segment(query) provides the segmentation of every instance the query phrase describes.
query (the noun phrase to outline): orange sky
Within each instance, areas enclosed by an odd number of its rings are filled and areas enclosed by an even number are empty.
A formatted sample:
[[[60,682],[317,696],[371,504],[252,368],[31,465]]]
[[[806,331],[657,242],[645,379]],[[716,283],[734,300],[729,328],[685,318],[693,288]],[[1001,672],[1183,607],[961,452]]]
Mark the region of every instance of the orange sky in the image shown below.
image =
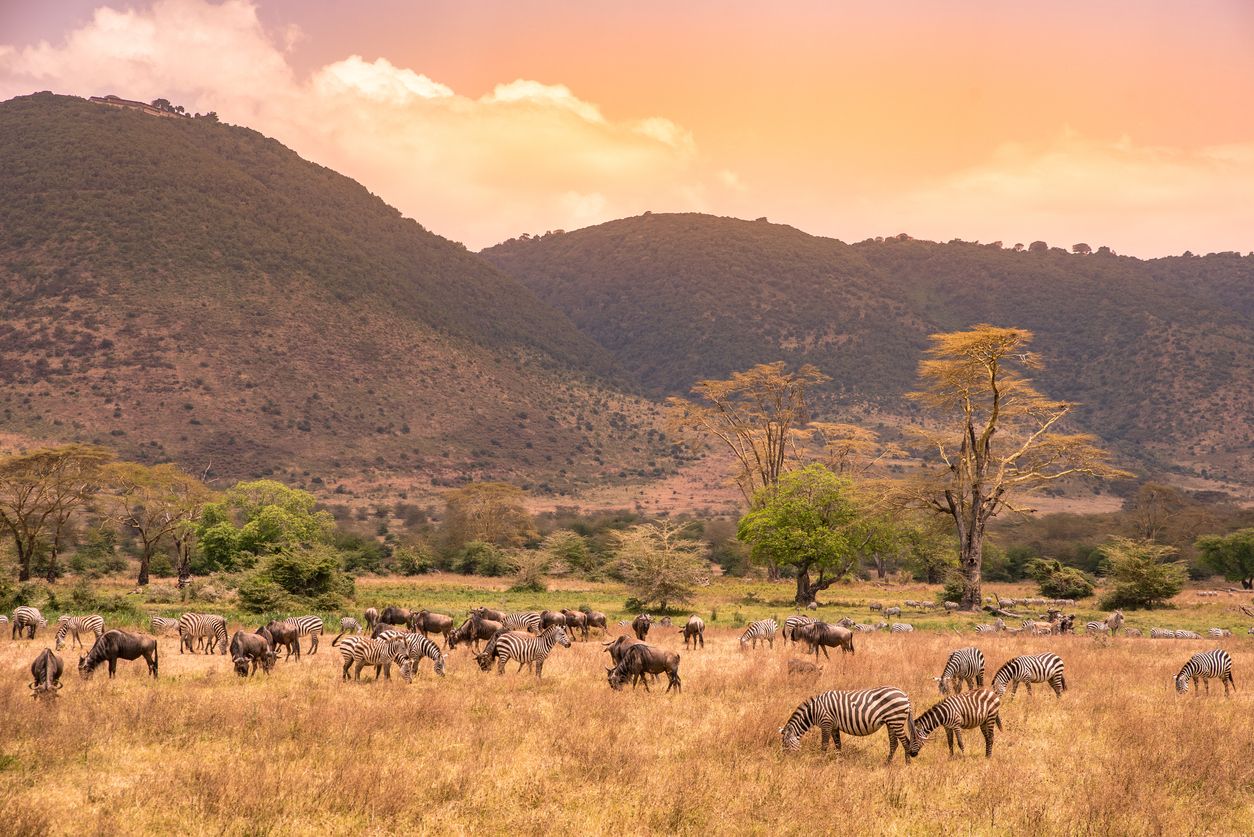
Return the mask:
[[[1103,244],[1138,256],[1254,247],[1254,4],[1240,0],[1183,3],[1127,2],[683,2],[363,2],[351,4],[297,0],[166,0],[146,2],[64,0],[31,10],[0,5],[0,98],[45,88],[82,95],[109,92],[145,99],[164,96],[275,136],[304,155],[351,175],[428,227],[476,248],[522,232],[576,227],[642,211],[692,210],[771,219],[847,240],[906,231],[918,237]]]

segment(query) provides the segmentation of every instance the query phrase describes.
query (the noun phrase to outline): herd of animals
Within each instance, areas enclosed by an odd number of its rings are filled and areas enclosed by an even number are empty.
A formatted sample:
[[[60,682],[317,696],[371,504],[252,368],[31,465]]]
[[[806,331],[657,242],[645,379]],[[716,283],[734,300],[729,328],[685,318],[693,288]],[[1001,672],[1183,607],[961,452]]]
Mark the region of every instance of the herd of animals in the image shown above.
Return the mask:
[[[937,682],[942,699],[915,718],[907,693],[895,687],[826,691],[802,702],[779,731],[784,750],[796,750],[804,733],[816,725],[821,733],[821,749],[841,748],[841,735],[865,736],[886,727],[891,761],[900,743],[907,760],[915,757],[934,731],[944,727],[951,756],[956,742],[963,752],[962,730],[980,729],[985,741],[985,756],[991,757],[1002,697],[1009,688],[1013,697],[1021,683],[1031,695],[1033,683],[1047,683],[1059,699],[1067,688],[1063,659],[1051,652],[1014,657],[1002,665],[985,688],[985,657],[978,647],[965,647],[951,652]],[[509,660],[541,677],[545,662],[557,645],[570,648],[572,635],[586,642],[595,628],[609,634],[605,613],[573,610],[509,613],[485,607],[472,608],[459,626],[450,615],[392,607],[365,610],[362,621],[344,616],[332,644],[343,658],[342,679],[358,678],[367,666],[388,680],[394,664],[409,683],[423,660],[431,658],[436,675],[444,676],[448,651],[462,645],[471,647],[480,669],[503,674]],[[300,616],[273,621],[251,633],[240,629],[228,640],[226,619],[213,614],[185,613],[176,619],[152,616],[150,636],[106,627],[99,615],[63,615],[56,624],[55,648],[58,652],[70,640],[82,647],[81,633],[96,637],[77,667],[84,681],[103,663],[113,678],[118,660],[145,660],[151,677],[159,675],[157,635],[175,633],[179,638],[179,653],[230,653],[235,673],[249,678],[259,669],[269,675],[283,650],[286,660],[301,655],[300,639],[309,637],[308,654],[316,654],[325,625],[319,616]],[[738,639],[743,651],[776,641],[805,645],[816,661],[789,659],[788,674],[816,674],[820,652],[830,660],[829,648],[853,655],[855,632],[888,629],[897,634],[914,630],[906,623],[864,625],[846,617],[833,624],[800,614],[788,617],[781,628],[773,618],[751,622]],[[645,641],[654,623],[671,628],[671,619],[642,614],[617,624],[632,631],[602,644],[612,663],[606,670],[609,687],[619,690],[668,676],[667,692],[681,690],[680,655]],[[1180,694],[1218,678],[1226,695],[1236,691],[1230,654],[1221,648],[1192,655],[1173,680]],[[56,697],[64,663],[53,649],[44,649],[31,665],[31,688],[36,698]],[[1073,633],[1075,620],[1051,608],[1046,620],[1024,619],[1022,626],[1010,627],[1001,619],[975,628],[977,632]],[[36,608],[24,606],[13,611],[10,638],[33,638],[48,622]],[[705,648],[705,622],[694,613],[680,629],[686,649]],[[1114,635],[1123,627],[1124,615],[1118,610],[1104,620],[1085,623],[1086,634]],[[1150,637],[1201,638],[1196,632],[1152,629]],[[872,605],[890,616],[900,615],[900,608]],[[1211,637],[1231,636],[1229,630],[1211,629]],[[1125,635],[1140,636],[1140,632],[1125,627]],[[443,649],[430,636],[444,637]]]

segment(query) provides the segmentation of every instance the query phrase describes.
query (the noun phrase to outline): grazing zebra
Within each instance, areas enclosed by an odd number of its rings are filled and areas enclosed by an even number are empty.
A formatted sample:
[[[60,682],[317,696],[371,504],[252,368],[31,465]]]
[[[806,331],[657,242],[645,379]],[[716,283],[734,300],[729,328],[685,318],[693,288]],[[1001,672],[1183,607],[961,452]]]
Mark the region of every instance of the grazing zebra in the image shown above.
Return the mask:
[[[285,623],[295,628],[297,632],[297,638],[308,635],[311,642],[308,654],[316,654],[319,643],[319,638],[322,634],[324,628],[323,621],[320,617],[309,615],[304,616],[286,618]]]
[[[775,620],[770,618],[751,622],[740,638],[740,644],[742,648],[750,644],[756,649],[757,641],[762,640],[768,642],[769,646],[773,649],[773,642],[778,626]]]
[[[1004,631],[1006,626],[1003,620],[999,617],[991,624],[978,624],[975,629],[977,633],[991,633]]]
[[[1209,693],[1209,679],[1213,677],[1220,679],[1224,686],[1225,697],[1229,696],[1229,685],[1236,691],[1232,675],[1232,661],[1228,652],[1221,649],[1216,649],[1211,651],[1195,654],[1183,667],[1175,679],[1177,692],[1182,694],[1188,690],[1188,680],[1192,680],[1196,691],[1199,678],[1204,683],[1207,693]]]
[[[794,615],[787,618],[783,624],[782,637],[785,645],[790,641],[796,643],[795,631],[799,628],[816,622],[817,620],[811,617],[803,615]]]
[[[422,659],[429,657],[434,661],[434,669],[436,674],[442,677],[445,673],[446,656],[435,642],[424,635],[411,633],[402,635],[399,639],[404,645],[407,653],[413,664],[413,672],[417,673]]]
[[[1150,628],[1150,638],[1175,638],[1175,630],[1158,628]]]
[[[903,623],[896,623],[891,625],[890,630],[891,633],[902,633],[913,632],[914,628],[911,624]]]
[[[227,649],[227,631],[226,620],[218,615],[194,613],[184,613],[178,621],[178,631],[180,638],[180,654],[184,653],[184,646],[191,653],[195,653],[192,641],[195,638],[203,637],[210,640],[205,653],[213,653],[214,649],[220,647],[220,653],[224,655]]]
[[[1195,632],[1188,630],[1176,630],[1174,633],[1175,638],[1180,639],[1201,639],[1201,636]]]
[[[1125,637],[1134,638],[1138,638],[1142,636],[1142,630],[1135,628],[1124,628],[1124,633]]]
[[[540,613],[530,612],[508,614],[503,621],[503,626],[507,631],[520,630],[539,635],[542,629],[542,619]]]
[[[385,679],[389,679],[392,662],[399,664],[402,678],[408,683],[412,681],[413,663],[408,654],[408,650],[403,640],[395,639],[390,641],[354,636],[338,647],[344,662],[341,679],[348,680],[349,668],[355,665],[354,679],[360,680],[361,669],[368,665],[375,666],[375,680],[379,679],[381,670]]]
[[[821,748],[825,752],[830,738],[836,751],[841,751],[840,733],[859,736],[872,734],[883,726],[887,727],[889,742],[888,762],[892,760],[899,742],[903,745],[906,761],[912,757],[911,750],[916,736],[910,701],[905,693],[893,686],[851,691],[828,691],[807,699],[794,712],[784,727],[780,728],[783,749],[790,752],[799,749],[801,737],[816,724],[821,730]]]
[[[978,647],[965,647],[954,651],[950,654],[941,676],[937,679],[941,695],[961,694],[964,680],[970,689],[984,686],[985,658]]]
[[[1117,610],[1104,620],[1098,621],[1090,621],[1086,623],[1086,633],[1105,633],[1116,634],[1124,619],[1122,612]]]
[[[11,625],[11,641],[25,632],[29,634],[28,638],[34,639],[38,628],[46,626],[47,622],[37,608],[26,606],[19,606],[14,610]]]
[[[1232,632],[1230,630],[1213,627],[1208,630],[1208,636],[1212,638],[1223,638],[1232,636]]]
[[[80,632],[92,631],[96,641],[104,634],[104,619],[98,615],[75,616],[63,615],[58,621],[58,627],[55,637],[55,650],[60,650],[65,642],[66,636],[72,634],[75,643],[82,648],[82,643],[79,637]]]
[[[960,730],[979,728],[983,734],[986,745],[986,758],[991,757],[994,738],[993,725],[1001,729],[1000,712],[1000,695],[995,691],[981,688],[959,695],[948,696],[930,708],[915,719],[916,735],[914,742],[907,751],[911,755],[916,755],[933,731],[941,726],[945,728],[951,758],[954,754],[953,745],[956,737],[959,750],[965,752]]]
[[[159,616],[152,616],[150,620],[150,632],[154,635],[159,635],[177,631],[179,620],[176,618],[170,618]]]
[[[878,628],[874,625],[857,623],[853,625],[853,629],[860,632],[875,632]]]
[[[340,619],[341,627],[341,632],[332,640],[331,645],[334,647],[343,636],[350,633],[357,635],[362,634],[362,628],[360,623],[353,617],[344,617]]]
[[[1059,699],[1066,688],[1063,660],[1049,651],[1040,654],[1015,657],[1003,665],[994,676],[991,687],[1000,695],[1005,692],[1007,686],[1014,683],[1010,693],[1014,696],[1020,683],[1025,685],[1029,694],[1032,694],[1031,683],[1048,682]]]
[[[534,664],[534,668],[537,678],[541,678],[544,662],[557,644],[569,648],[571,644],[563,627],[558,625],[554,625],[536,636],[516,631],[507,631],[500,633],[489,643],[488,647],[479,658],[480,667],[486,672],[491,666],[494,659],[498,663],[498,675],[503,675],[507,661],[513,659],[519,663],[519,672],[526,665]]]

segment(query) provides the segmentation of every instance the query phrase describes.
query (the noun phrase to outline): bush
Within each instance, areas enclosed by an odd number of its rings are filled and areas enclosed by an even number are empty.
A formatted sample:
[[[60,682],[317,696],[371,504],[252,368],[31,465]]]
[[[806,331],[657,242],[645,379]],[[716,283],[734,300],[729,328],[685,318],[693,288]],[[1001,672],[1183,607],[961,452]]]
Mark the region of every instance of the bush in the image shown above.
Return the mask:
[[[1126,538],[1116,538],[1101,549],[1115,587],[1102,599],[1101,606],[1106,609],[1137,608],[1150,608],[1163,605],[1183,588],[1187,575],[1183,562],[1167,560],[1176,554],[1175,548],[1148,541],[1139,541]]]
[[[180,600],[180,594],[177,588],[171,585],[157,584],[150,584],[144,589],[145,602],[152,604],[172,604]]]
[[[110,529],[94,529],[89,532],[84,542],[69,560],[68,565],[73,572],[89,578],[94,578],[124,571],[127,564],[125,557],[119,554],[116,549],[116,533]]]
[[[502,576],[512,571],[513,567],[504,551],[494,545],[480,541],[472,541],[456,552],[452,565],[455,572],[488,576]]]
[[[1080,569],[1063,565],[1058,560],[1036,559],[1028,565],[1028,575],[1037,581],[1041,594],[1050,598],[1067,599],[1080,599],[1091,597],[1094,592],[1094,581]]]
[[[424,547],[416,545],[398,546],[393,553],[393,561],[397,572],[403,575],[410,576],[419,575],[431,572],[435,569],[435,560],[429,551]]]
[[[390,559],[393,557],[385,546],[373,540],[367,539],[355,534],[347,533],[336,537],[335,546],[340,552],[343,569],[348,572],[357,573],[387,574],[391,572]]]
[[[31,605],[42,593],[41,585],[31,582],[16,584],[7,578],[0,576],[0,610],[7,613],[18,606]]]
[[[257,614],[278,612],[284,609],[289,597],[277,583],[262,576],[260,572],[252,574],[241,583],[239,590],[240,605],[243,610]]]
[[[289,549],[269,557],[255,574],[265,580],[272,581],[289,594],[305,598],[312,598],[330,593],[342,596],[351,596],[354,589],[354,580],[339,568],[339,557],[335,550],[325,545],[313,545]]]
[[[942,588],[938,595],[938,601],[943,603],[945,601],[961,602],[966,589],[966,581],[960,572],[954,570],[945,575]]]
[[[152,576],[164,578],[169,578],[175,576],[175,569],[172,561],[169,555],[164,553],[158,553],[151,558],[149,565],[149,572]]]

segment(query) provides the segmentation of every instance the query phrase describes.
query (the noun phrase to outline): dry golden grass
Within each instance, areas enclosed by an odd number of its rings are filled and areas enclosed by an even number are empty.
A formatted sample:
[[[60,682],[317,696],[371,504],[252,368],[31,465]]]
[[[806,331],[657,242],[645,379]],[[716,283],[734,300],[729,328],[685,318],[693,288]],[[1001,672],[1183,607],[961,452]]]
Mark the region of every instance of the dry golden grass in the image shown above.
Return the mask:
[[[676,630],[656,629],[650,638],[682,653],[683,694],[613,692],[606,686],[601,645],[596,641],[554,651],[541,682],[523,673],[483,674],[460,648],[450,660],[448,677],[437,679],[427,661],[415,682],[341,683],[338,652],[326,640],[320,653],[246,681],[236,678],[224,656],[179,656],[175,639],[161,639],[161,678],[152,683],[139,663],[119,663],[119,677],[82,682],[73,670],[78,652],[65,651],[66,685],[55,705],[36,705],[28,696],[26,667],[51,638],[0,643],[0,819],[7,834],[85,833],[114,834],[563,833],[852,834],[1129,834],[1254,833],[1254,639],[1228,638],[1239,694],[1176,697],[1171,677],[1193,652],[1215,646],[1213,642],[959,635],[949,630],[859,637],[857,655],[829,660],[818,680],[790,679],[784,671],[791,649],[741,653],[732,628],[710,629],[705,650],[684,651]],[[968,756],[950,761],[941,735],[911,764],[885,765],[886,733],[847,739],[843,753],[822,755],[813,731],[798,754],[781,754],[778,730],[801,699],[826,689],[892,684],[906,689],[919,713],[937,698],[934,682],[950,649],[978,643],[992,670],[1013,655],[1050,649],[1064,657],[1070,689],[1060,702],[1045,688],[1007,700],[993,758],[985,761],[978,731],[968,733]]]

